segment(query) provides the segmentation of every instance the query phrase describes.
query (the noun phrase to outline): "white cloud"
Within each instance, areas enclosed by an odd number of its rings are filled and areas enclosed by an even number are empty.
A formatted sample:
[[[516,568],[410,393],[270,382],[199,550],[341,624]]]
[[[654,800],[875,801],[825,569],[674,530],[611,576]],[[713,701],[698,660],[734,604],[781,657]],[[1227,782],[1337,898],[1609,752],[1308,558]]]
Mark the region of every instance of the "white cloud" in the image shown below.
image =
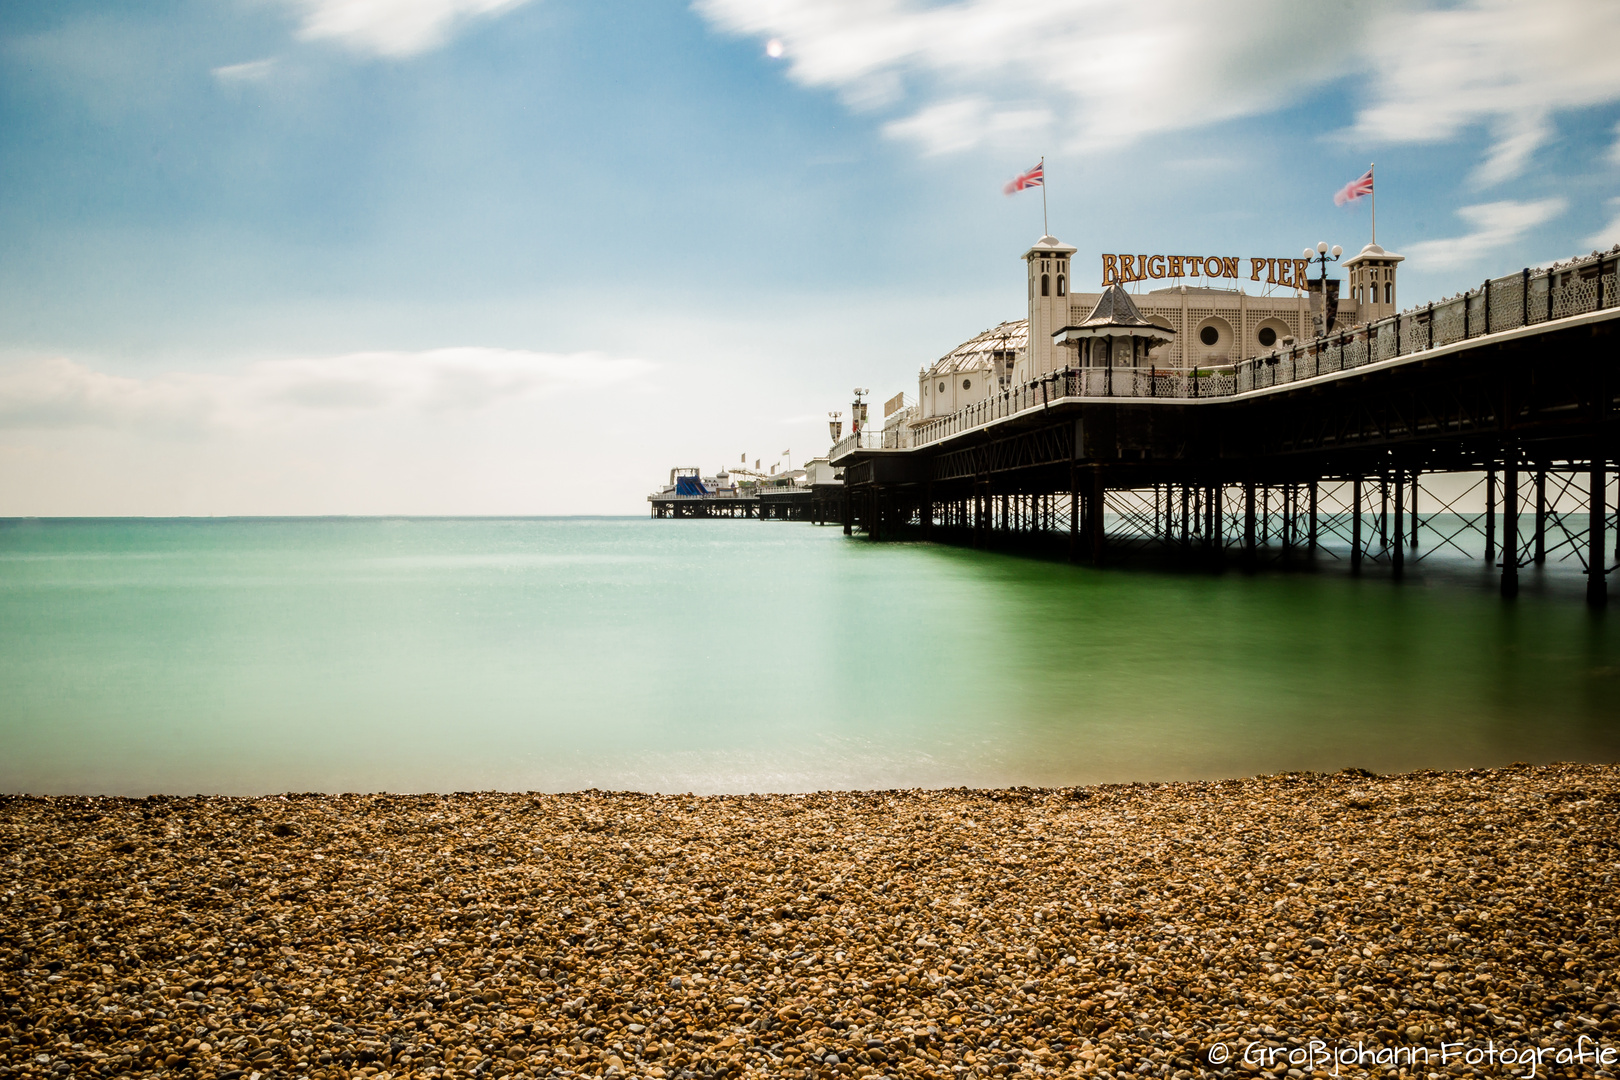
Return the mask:
[[[917,140],[927,153],[960,150],[1015,135],[1027,147],[1032,133],[1048,134],[1075,150],[1118,146],[1147,136],[1283,108],[1317,87],[1350,74],[1354,99],[1368,101],[1348,135],[1370,141],[1438,141],[1483,125],[1490,144],[1475,180],[1493,184],[1519,174],[1550,137],[1554,112],[1620,99],[1620,4],[1594,4],[1587,0],[1547,0],[1530,8],[1507,0],[1481,0],[1438,8],[1374,0],[1353,16],[1344,7],[1263,0],[1145,0],[1131,5],[1104,0],[963,0],[941,4],[915,0],[694,0],[694,8],[722,32],[783,40],[791,77],[803,85],[836,90],[853,109],[887,108],[904,113],[885,125],[891,136]]]
[[[885,125],[886,134],[918,141],[930,155],[968,149],[987,137],[1044,130],[1051,122],[1051,114],[1046,109],[996,110],[982,97],[956,99],[930,106],[911,116]]]
[[[1303,85],[1326,81],[1342,69],[1318,47],[1326,37],[1345,38],[1343,15],[1324,7],[1267,0],[1238,0],[1220,6],[1184,0],[1149,0],[1133,5],[1091,0],[973,0],[941,5],[912,0],[695,0],[695,10],[724,32],[783,40],[791,77],[805,85],[836,90],[855,109],[907,106],[907,114],[886,125],[890,135],[918,140],[928,152],[962,149],[1015,136],[1026,146],[1032,133],[1047,132],[1075,147],[1119,145],[1143,136],[1282,106]]]
[[[262,81],[270,75],[276,63],[275,58],[266,58],[258,60],[212,68],[212,74],[223,83],[231,84]]]
[[[415,352],[365,352],[326,358],[259,362],[234,375],[175,373],[144,379],[111,375],[63,358],[0,367],[0,428],[82,426],[143,428],[182,433],[213,427],[253,427],[321,416],[338,417],[360,413],[464,413],[544,398],[561,391],[621,388],[645,376],[653,367],[644,361],[591,354],[553,354],[475,347],[463,347]]]
[[[0,371],[0,428],[74,426],[149,426],[181,431],[203,427],[216,410],[215,395],[207,380],[191,376],[170,376],[146,381],[98,372],[67,359],[55,358],[40,362],[14,365]]]
[[[1620,242],[1620,198],[1610,198],[1608,204],[1612,217],[1602,228],[1582,242],[1582,246],[1597,250],[1606,250]]]
[[[529,0],[291,0],[305,15],[299,35],[306,40],[333,39],[356,51],[397,58],[415,55],[435,48],[447,41],[456,24],[471,18],[497,14],[522,5]]]
[[[1413,12],[1392,17],[1370,56],[1375,103],[1359,115],[1351,135],[1361,138],[1419,142],[1452,139],[1476,124],[1489,124],[1494,143],[1475,179],[1490,184],[1518,174],[1553,132],[1546,118],[1554,110],[1591,106],[1620,99],[1620,5],[1591,3],[1586,0],[1545,0],[1531,7],[1509,0],[1477,0],[1441,10]]]
[[[1410,265],[1421,266],[1426,270],[1439,270],[1465,266],[1476,262],[1484,255],[1516,241],[1529,231],[1563,213],[1567,204],[1561,197],[1527,202],[1506,200],[1458,208],[1457,214],[1472,226],[1472,232],[1459,237],[1422,241],[1408,245],[1406,252]]]

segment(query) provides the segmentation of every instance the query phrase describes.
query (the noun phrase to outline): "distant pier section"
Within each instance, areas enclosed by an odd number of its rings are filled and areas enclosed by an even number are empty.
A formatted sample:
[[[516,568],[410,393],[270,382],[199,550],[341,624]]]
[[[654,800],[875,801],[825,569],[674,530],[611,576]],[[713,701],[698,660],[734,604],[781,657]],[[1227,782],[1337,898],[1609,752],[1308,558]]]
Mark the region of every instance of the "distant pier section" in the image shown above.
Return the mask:
[[[810,460],[804,468],[762,474],[756,470],[721,471],[706,477],[697,466],[671,468],[668,485],[648,496],[651,518],[750,518],[760,520],[797,521],[818,524],[840,524],[844,518],[842,477],[833,470],[826,457]]]

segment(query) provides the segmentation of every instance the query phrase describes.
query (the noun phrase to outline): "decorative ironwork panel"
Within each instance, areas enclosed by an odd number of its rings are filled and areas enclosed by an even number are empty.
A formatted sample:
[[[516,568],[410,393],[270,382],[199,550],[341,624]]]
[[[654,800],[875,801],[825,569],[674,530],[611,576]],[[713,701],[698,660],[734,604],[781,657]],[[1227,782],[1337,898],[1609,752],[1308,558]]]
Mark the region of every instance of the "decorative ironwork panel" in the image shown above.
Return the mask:
[[[1486,332],[1485,319],[1487,302],[1484,290],[1477,290],[1466,294],[1464,299],[1467,309],[1467,317],[1465,329],[1465,337],[1471,338],[1480,336]]]
[[[1359,336],[1343,344],[1340,351],[1342,360],[1341,369],[1363,366],[1369,362],[1367,343],[1363,338]]]
[[[1433,324],[1433,342],[1436,347],[1462,340],[1464,327],[1464,311],[1463,300],[1457,299],[1436,306],[1432,314]]]
[[[1530,282],[1528,307],[1529,311],[1529,324],[1536,324],[1546,321],[1548,310],[1548,296],[1551,280],[1547,274],[1533,276]]]
[[[1382,361],[1394,358],[1399,355],[1397,344],[1396,324],[1394,320],[1386,320],[1375,327],[1371,332],[1375,335],[1373,343],[1372,358],[1374,362]]]
[[[1564,283],[1554,286],[1553,295],[1553,317],[1558,318],[1590,312],[1596,309],[1598,279],[1595,273],[1591,278],[1583,280],[1572,273],[1562,275]]]
[[[1522,275],[1512,275],[1492,280],[1490,284],[1490,300],[1489,331],[1494,332],[1517,328],[1524,324],[1524,291]]]

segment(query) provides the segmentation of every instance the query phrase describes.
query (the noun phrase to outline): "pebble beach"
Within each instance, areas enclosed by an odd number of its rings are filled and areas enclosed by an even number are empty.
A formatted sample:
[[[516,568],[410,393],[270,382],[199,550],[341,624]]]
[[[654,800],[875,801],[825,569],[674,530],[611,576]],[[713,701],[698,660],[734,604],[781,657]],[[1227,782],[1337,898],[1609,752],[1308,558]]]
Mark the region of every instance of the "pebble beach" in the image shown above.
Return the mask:
[[[1620,766],[1523,766],[1455,773],[1278,775],[1241,780],[1058,789],[903,791],[702,797],[603,792],[108,798],[5,796],[0,811],[0,1076],[170,1076],[208,1080],[596,1076],[654,1077],[1049,1076],[1612,1075],[1619,1070]]]

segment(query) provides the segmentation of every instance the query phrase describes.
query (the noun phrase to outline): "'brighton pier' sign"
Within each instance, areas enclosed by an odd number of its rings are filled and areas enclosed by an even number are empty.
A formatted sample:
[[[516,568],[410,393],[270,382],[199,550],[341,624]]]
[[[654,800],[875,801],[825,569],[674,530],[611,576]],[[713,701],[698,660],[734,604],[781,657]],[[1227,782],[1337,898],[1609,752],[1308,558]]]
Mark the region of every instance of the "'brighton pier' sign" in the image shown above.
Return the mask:
[[[1239,279],[1241,258],[1236,257],[1173,255],[1141,255],[1103,254],[1103,286],[1152,279],[1199,277]],[[1311,262],[1301,259],[1252,257],[1247,260],[1250,265],[1250,280],[1300,289],[1306,288]]]

